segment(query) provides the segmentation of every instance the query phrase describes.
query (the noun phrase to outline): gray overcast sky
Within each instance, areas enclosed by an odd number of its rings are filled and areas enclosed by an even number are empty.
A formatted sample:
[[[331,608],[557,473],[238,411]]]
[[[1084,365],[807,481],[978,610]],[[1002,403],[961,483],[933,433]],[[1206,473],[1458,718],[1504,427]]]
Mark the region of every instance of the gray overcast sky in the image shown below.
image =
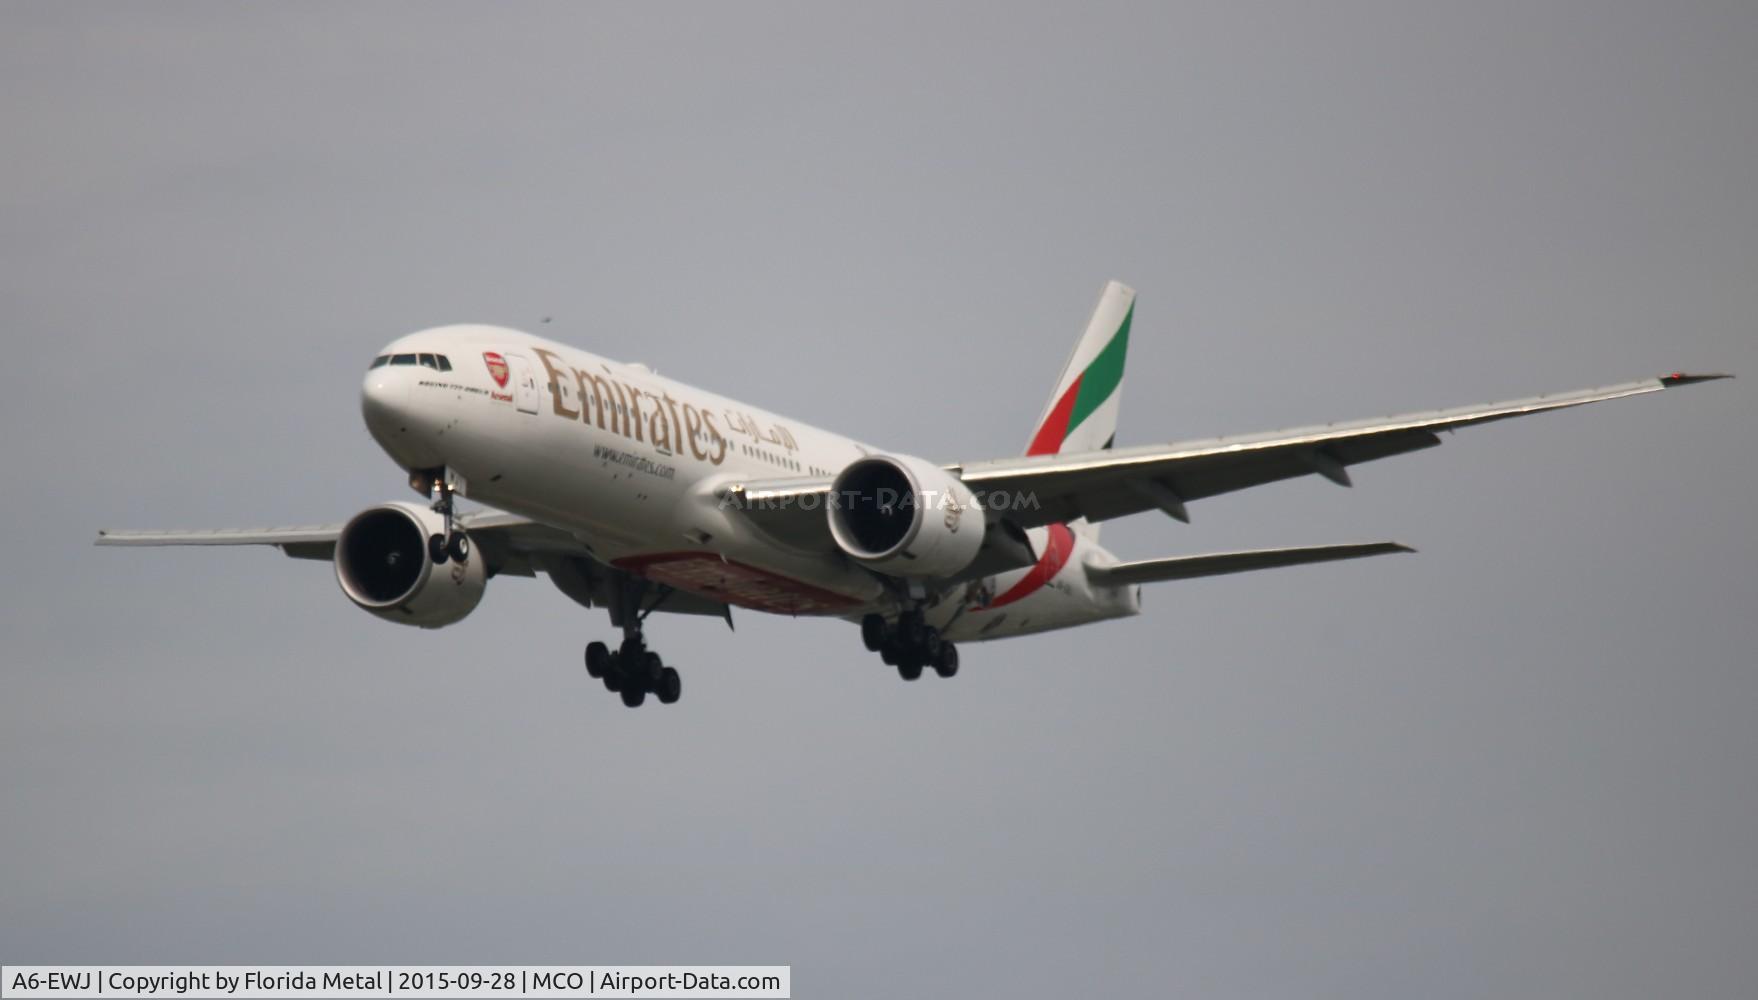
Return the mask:
[[[836,622],[655,620],[653,641],[687,676],[683,703],[628,712],[580,670],[580,646],[610,629],[541,580],[501,579],[464,624],[429,634],[382,624],[346,603],[326,567],[256,551],[93,550],[95,528],[323,522],[408,492],[358,419],[360,373],[380,344],[423,325],[470,320],[548,327],[559,338],[891,447],[946,461],[1017,453],[1104,278],[1140,288],[1119,443],[1134,444],[1520,396],[1688,368],[1758,373],[1758,8],[1748,2],[1050,6],[0,5],[0,292],[11,381],[0,399],[8,521],[0,686],[0,959],[10,962],[792,963],[797,996],[1191,994],[1248,997],[1751,997],[1758,988],[1758,726],[1755,401],[1750,378],[1463,432],[1440,449],[1362,468],[1351,491],[1314,479],[1194,504],[1192,526],[1145,516],[1106,529],[1124,557],[1393,537],[1420,555],[1153,587],[1138,620],[966,649],[960,677],[905,685]]]

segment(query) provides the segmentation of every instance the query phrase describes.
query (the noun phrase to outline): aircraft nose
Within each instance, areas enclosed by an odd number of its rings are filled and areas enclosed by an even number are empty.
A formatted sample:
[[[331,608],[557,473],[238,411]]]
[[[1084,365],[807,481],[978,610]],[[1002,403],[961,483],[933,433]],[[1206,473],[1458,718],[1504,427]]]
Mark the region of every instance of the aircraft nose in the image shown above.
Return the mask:
[[[363,416],[368,427],[376,436],[397,431],[398,422],[404,420],[410,389],[406,368],[381,366],[369,370],[363,384],[361,400]]]

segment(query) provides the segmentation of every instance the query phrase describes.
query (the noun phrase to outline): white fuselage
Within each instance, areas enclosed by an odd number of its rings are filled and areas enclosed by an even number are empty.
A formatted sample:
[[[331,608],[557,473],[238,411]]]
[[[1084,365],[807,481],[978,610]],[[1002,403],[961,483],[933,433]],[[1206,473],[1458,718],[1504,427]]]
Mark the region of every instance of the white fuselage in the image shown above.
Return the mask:
[[[840,553],[790,548],[717,499],[733,483],[793,477],[831,478],[851,461],[878,451],[853,440],[658,375],[639,365],[621,363],[501,326],[465,325],[431,329],[402,338],[383,349],[394,360],[415,354],[417,363],[387,363],[370,369],[363,387],[362,408],[372,437],[405,469],[449,468],[470,499],[571,532],[601,561],[655,581],[745,608],[784,614],[849,616],[898,611],[897,597],[877,575]],[[1091,587],[1084,568],[1116,561],[1082,533],[1054,525],[1029,532],[1039,564],[953,587],[930,607],[927,618],[951,640],[976,640],[1037,632],[1132,614],[1139,610],[1137,587]],[[423,357],[446,358],[446,371]]]

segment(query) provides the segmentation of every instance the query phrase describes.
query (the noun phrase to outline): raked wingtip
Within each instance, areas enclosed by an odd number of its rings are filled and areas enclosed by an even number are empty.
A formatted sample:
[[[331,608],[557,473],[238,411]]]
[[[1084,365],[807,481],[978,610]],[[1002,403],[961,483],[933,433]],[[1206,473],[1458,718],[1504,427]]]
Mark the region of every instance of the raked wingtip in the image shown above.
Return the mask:
[[[1675,372],[1660,377],[1659,381],[1666,387],[1673,387],[1694,384],[1709,381],[1735,378],[1732,373],[1690,374],[1679,372]]]

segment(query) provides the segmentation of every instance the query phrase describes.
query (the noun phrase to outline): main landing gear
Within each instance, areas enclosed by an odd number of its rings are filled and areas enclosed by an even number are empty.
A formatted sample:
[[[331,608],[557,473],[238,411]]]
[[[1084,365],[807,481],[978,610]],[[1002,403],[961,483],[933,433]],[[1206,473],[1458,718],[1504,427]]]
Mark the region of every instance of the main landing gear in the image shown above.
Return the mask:
[[[931,666],[940,677],[949,678],[957,674],[959,663],[958,651],[953,643],[942,638],[938,630],[926,624],[922,612],[912,609],[899,615],[895,621],[889,623],[879,614],[867,614],[862,620],[861,626],[863,642],[868,650],[878,652],[885,663],[897,667],[900,676],[907,681],[919,680],[925,666]]]
[[[610,650],[604,642],[594,641],[588,644],[585,651],[585,664],[589,675],[602,681],[608,690],[619,693],[624,704],[629,707],[640,707],[649,693],[655,694],[662,705],[675,703],[681,695],[681,677],[676,668],[664,665],[658,654],[646,648],[640,632],[627,636],[616,651]]]
[[[641,706],[650,692],[663,704],[674,704],[681,697],[681,678],[677,669],[664,664],[657,653],[647,649],[641,627],[645,617],[658,607],[671,593],[670,588],[661,588],[660,597],[639,613],[629,609],[620,616],[625,638],[614,652],[604,642],[592,641],[585,648],[585,665],[589,676],[602,681],[609,691],[620,694],[623,704],[632,708]],[[624,606],[638,607],[639,590],[632,590]]]

